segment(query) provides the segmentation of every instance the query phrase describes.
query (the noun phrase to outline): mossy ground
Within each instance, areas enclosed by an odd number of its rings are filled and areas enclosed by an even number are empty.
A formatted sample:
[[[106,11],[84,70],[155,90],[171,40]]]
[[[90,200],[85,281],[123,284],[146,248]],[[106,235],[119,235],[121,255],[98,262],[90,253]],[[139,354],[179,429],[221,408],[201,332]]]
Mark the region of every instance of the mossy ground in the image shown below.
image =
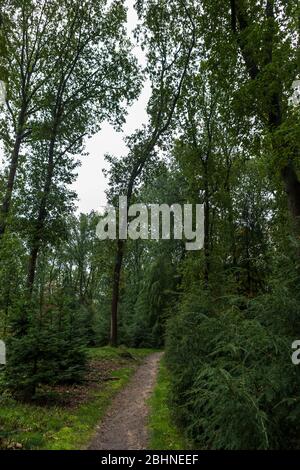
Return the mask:
[[[170,397],[170,382],[169,373],[165,365],[163,359],[160,364],[157,383],[152,396],[149,401],[150,409],[149,425],[150,427],[150,450],[187,450],[189,446],[187,441],[175,423],[169,399]]]

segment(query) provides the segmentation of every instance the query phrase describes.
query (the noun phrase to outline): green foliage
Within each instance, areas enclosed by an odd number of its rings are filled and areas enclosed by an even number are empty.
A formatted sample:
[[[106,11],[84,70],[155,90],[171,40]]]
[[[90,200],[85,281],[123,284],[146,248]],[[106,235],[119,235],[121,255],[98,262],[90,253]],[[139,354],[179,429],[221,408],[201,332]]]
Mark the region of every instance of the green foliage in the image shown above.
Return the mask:
[[[129,322],[127,319],[127,341],[135,347],[154,347],[158,348],[162,347],[164,343],[165,325],[174,297],[174,268],[167,259],[161,258],[148,267],[144,273],[143,282],[139,284],[139,290],[134,294],[131,289],[127,291],[127,295],[130,295],[130,299],[124,299],[125,307],[129,310],[128,300],[133,300],[133,316],[129,317]]]
[[[276,332],[260,321],[260,300],[256,299],[255,306],[241,312],[237,307],[209,312],[199,304],[197,309],[192,311],[185,305],[169,326],[166,359],[172,373],[172,393],[181,421],[186,428],[188,434],[200,447],[216,449],[251,449],[288,448],[297,445],[298,420],[300,411],[298,393],[300,377],[291,361],[291,345],[294,337],[285,335],[279,328]],[[281,315],[287,314],[281,310]]]

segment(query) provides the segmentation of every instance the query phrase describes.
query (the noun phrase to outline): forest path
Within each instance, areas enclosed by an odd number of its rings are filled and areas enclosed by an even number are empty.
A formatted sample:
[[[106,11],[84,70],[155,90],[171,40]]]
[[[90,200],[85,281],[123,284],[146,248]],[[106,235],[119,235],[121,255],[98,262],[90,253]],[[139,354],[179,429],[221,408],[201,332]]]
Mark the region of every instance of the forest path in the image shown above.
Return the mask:
[[[129,383],[115,397],[110,408],[102,421],[96,429],[96,433],[91,442],[88,448],[92,450],[136,450],[147,449],[148,440],[149,438],[148,434],[147,421],[149,410],[147,401],[151,394],[155,385],[159,364],[163,354],[162,352],[157,352],[149,355],[138,368]]]

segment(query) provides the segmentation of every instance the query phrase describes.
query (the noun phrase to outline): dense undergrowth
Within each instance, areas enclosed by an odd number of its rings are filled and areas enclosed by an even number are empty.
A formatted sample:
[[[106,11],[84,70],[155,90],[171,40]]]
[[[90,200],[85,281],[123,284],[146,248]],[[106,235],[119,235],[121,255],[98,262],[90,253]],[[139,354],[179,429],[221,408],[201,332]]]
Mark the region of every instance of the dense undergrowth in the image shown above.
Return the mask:
[[[202,448],[211,449],[283,449],[299,447],[300,425],[300,399],[299,395],[300,373],[291,360],[292,350],[291,346],[296,337],[297,325],[299,330],[300,311],[297,287],[288,288],[287,282],[276,286],[273,290],[252,300],[242,299],[233,299],[224,306],[217,302],[210,302],[206,296],[192,296],[182,303],[176,316],[169,324],[166,359],[172,375],[172,396],[179,420],[186,430],[187,435]]]

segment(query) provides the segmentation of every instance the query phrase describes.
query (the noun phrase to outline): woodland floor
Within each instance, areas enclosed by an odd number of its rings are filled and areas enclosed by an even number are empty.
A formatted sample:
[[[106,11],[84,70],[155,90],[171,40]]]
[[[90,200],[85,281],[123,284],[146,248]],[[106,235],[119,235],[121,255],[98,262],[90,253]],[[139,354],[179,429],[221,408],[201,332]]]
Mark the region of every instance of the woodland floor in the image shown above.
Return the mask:
[[[40,389],[37,399],[30,403],[22,403],[13,399],[7,391],[4,378],[4,372],[0,370],[0,449],[30,449],[67,450],[84,449],[89,445],[97,425],[106,415],[108,409],[120,390],[126,386],[146,357],[153,354],[154,350],[146,349],[114,348],[104,347],[90,349],[88,353],[89,359],[89,366],[84,383],[77,385],[46,387]]]
[[[156,352],[149,355],[138,368],[130,381],[115,397],[106,415],[96,429],[96,433],[89,446],[89,449],[98,450],[132,450],[147,449],[150,440],[148,429],[149,407],[148,401],[153,391],[156,381],[158,371],[159,363],[163,353]]]
[[[176,425],[171,404],[169,400],[171,383],[168,371],[162,357],[164,353],[148,349],[115,348],[103,347],[88,350],[89,365],[85,380],[81,385],[48,387],[43,387],[35,401],[30,403],[21,403],[12,398],[5,387],[4,373],[0,371],[0,449],[21,449],[74,450],[83,449],[127,450],[149,449],[158,450],[189,449],[188,444],[183,437],[183,433]]]

